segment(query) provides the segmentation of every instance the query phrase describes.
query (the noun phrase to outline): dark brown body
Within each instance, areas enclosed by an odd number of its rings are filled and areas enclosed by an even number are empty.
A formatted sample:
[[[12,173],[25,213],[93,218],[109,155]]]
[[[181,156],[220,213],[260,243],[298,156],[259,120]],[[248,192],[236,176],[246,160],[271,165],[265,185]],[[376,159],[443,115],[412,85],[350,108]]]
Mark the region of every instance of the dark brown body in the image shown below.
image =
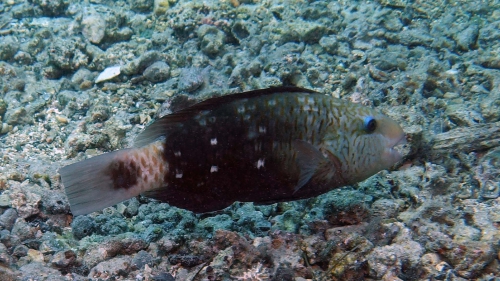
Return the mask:
[[[326,115],[327,106],[320,101],[324,95],[312,94],[317,100],[319,111],[313,113],[302,110],[296,101],[297,96],[291,93],[287,95],[279,95],[279,99],[290,99],[273,106],[268,106],[268,101],[278,97],[270,96],[224,105],[206,112],[203,116],[185,121],[179,128],[169,129],[165,146],[166,160],[169,164],[169,169],[165,177],[166,186],[159,191],[145,194],[178,207],[198,212],[213,211],[223,209],[236,201],[262,203],[260,204],[294,200],[316,196],[345,183],[341,177],[330,183],[314,181],[308,183],[295,192],[300,173],[292,143],[295,140],[304,140],[316,145],[320,144],[326,124],[321,115]],[[245,113],[238,113],[239,106],[245,106]],[[323,123],[323,130],[318,130],[319,123]],[[314,130],[309,122],[317,126]],[[305,129],[309,125],[309,130]]]

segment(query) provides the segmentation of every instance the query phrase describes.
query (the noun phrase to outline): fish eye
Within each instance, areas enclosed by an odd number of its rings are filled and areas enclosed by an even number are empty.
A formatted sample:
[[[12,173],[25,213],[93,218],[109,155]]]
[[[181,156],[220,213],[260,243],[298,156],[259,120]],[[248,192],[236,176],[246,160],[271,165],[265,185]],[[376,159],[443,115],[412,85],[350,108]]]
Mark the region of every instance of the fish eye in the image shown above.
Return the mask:
[[[366,116],[364,120],[364,128],[367,133],[371,133],[375,131],[377,127],[377,122],[374,117],[370,116]]]

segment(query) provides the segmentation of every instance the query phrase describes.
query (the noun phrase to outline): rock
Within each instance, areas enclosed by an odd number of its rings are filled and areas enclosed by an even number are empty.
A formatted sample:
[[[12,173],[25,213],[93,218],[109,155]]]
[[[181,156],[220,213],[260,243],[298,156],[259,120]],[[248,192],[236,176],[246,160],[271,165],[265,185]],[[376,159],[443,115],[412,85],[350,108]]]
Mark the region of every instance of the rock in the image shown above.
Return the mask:
[[[15,36],[6,36],[1,38],[0,43],[0,60],[8,61],[12,59],[19,49],[20,45]]]
[[[0,226],[2,229],[11,230],[15,222],[18,217],[17,212],[15,209],[10,208],[6,210],[0,215]]]
[[[203,262],[202,258],[198,256],[188,255],[171,255],[169,258],[169,263],[173,265],[180,264],[185,267],[193,267],[202,263],[204,263]]]
[[[11,131],[12,131],[12,125],[10,125],[6,123],[0,123],[0,135],[6,134]],[[0,196],[0,206],[5,207],[10,207],[10,202],[2,199],[6,199]]]
[[[35,10],[32,4],[28,3],[24,3],[22,4],[13,6],[11,11],[12,13],[12,17],[16,19],[20,19],[32,16],[34,16]]]
[[[7,111],[7,107],[8,107],[6,102],[2,99],[0,99],[0,117],[2,117],[5,113]]]
[[[456,246],[444,253],[445,258],[449,261],[451,265],[460,277],[471,279],[479,277],[484,269],[490,262],[494,260],[497,254],[492,244],[488,242],[470,241]]]
[[[165,14],[166,12],[169,8],[170,4],[169,5],[169,0],[154,0],[154,13],[159,16]]]
[[[33,120],[31,116],[29,116],[25,108],[23,107],[19,107],[21,108],[9,108],[5,114],[5,119],[6,123],[13,126],[25,124],[32,124]]]
[[[492,22],[486,23],[485,24],[479,31],[478,38],[479,45],[484,48],[490,45],[492,41],[493,42],[498,42],[499,39],[500,41],[500,21],[496,21]]]
[[[93,122],[103,122],[107,120],[108,120],[110,112],[109,111],[109,106],[108,106],[104,104],[98,104],[96,105],[91,107],[91,109],[89,111],[92,123]]]
[[[128,201],[128,204],[125,210],[124,211],[124,215],[127,217],[132,217],[137,215],[139,210],[140,202],[134,197]]]
[[[13,256],[18,258],[22,257],[27,256],[29,248],[27,246],[23,245],[17,245],[14,249],[12,253]]]
[[[199,231],[203,231],[212,235],[213,235],[215,231],[220,229],[223,230],[234,230],[234,222],[232,218],[228,215],[226,214],[220,214],[212,217],[208,217],[202,220],[197,224],[197,228]]]
[[[132,267],[138,269],[143,269],[147,264],[149,267],[153,267],[153,256],[147,252],[142,250],[136,254],[132,260]]]
[[[13,261],[12,257],[11,257],[9,252],[6,246],[2,243],[0,243],[0,264],[9,266]]]
[[[402,207],[401,204],[403,202],[397,202],[396,200],[386,199],[379,199],[372,204],[371,208],[372,216],[380,218],[387,219],[396,217],[399,212],[400,208]]]
[[[85,81],[89,81],[94,79],[94,76],[91,71],[85,68],[80,68],[75,72],[71,78],[71,81],[75,86],[80,85]]]
[[[479,165],[474,168],[475,175],[475,179],[479,180],[480,188],[480,196],[485,199],[494,199],[500,197],[500,149],[496,148],[491,150],[482,157]]]
[[[140,56],[140,57],[128,63],[124,66],[122,67],[121,71],[126,75],[132,75],[140,73],[142,73],[147,67],[151,65],[155,62],[160,60],[161,59],[161,55],[159,52],[155,51],[148,51]]]
[[[48,190],[42,194],[42,202],[43,210],[45,214],[67,214],[70,210],[69,205],[66,200],[67,200],[66,196],[60,192],[52,190]],[[65,118],[61,116],[57,120],[61,122],[61,118]],[[49,176],[44,174],[45,178],[49,178]]]
[[[44,262],[44,257],[42,253],[40,251],[32,249],[29,249],[27,255],[30,259],[33,262],[37,262],[41,263]]]
[[[40,239],[41,243],[38,248],[38,249],[42,254],[47,255],[51,255],[57,252],[63,251],[67,246],[62,240],[58,239],[57,235],[54,232],[50,231],[46,231]],[[45,227],[42,225],[40,228],[44,230]]]
[[[68,251],[61,251],[54,254],[50,262],[52,266],[56,267],[57,268],[66,268],[73,265],[76,261],[77,258],[75,253],[71,250],[66,250]]]
[[[48,58],[45,63],[46,67],[44,69],[52,79],[60,78],[63,75],[75,71],[81,67],[87,66],[89,59],[88,55],[85,52],[85,44],[81,38],[72,38],[64,39],[56,36],[50,43],[47,49]]]
[[[427,32],[423,32],[423,30],[415,29],[405,29],[398,33],[397,38],[396,40],[401,44],[408,46],[430,46],[432,43],[434,39]]]
[[[76,216],[71,224],[72,228],[73,236],[77,239],[81,239],[87,236],[89,236],[93,234],[96,230],[96,226],[93,220],[86,216]]]
[[[250,34],[250,32],[248,30],[248,23],[244,21],[239,21],[234,24],[233,25],[231,29],[232,34],[239,40],[243,40],[249,36]]]
[[[95,44],[100,44],[105,36],[106,28],[106,22],[103,17],[96,13],[90,13],[92,14],[85,15],[82,20],[82,24],[83,28],[82,33],[89,41]]]
[[[198,29],[197,34],[200,39],[200,47],[202,52],[211,57],[216,56],[220,52],[221,52],[224,46],[225,34],[220,30],[214,26],[208,25],[203,25]]]
[[[179,80],[178,85],[179,90],[189,92],[193,92],[197,90],[204,84],[208,71],[208,69],[203,70],[198,68],[190,67],[192,68],[182,68],[178,80]]]
[[[169,78],[170,74],[170,68],[167,63],[160,61],[158,61],[147,67],[143,73],[143,75],[146,79],[150,81],[150,82],[157,83],[165,81]]]
[[[29,280],[50,281],[61,281],[65,279],[58,270],[48,267],[44,266],[41,262],[33,262],[28,264],[24,265],[19,268],[19,273],[20,271],[23,280]]]
[[[447,107],[445,112],[447,116],[451,121],[460,126],[472,126],[484,122],[484,120],[480,113],[476,111],[466,104],[451,104]]]
[[[102,262],[118,255],[130,255],[146,249],[148,246],[146,242],[140,239],[130,238],[120,239],[122,238],[115,238],[98,244],[87,250],[86,254],[83,258],[84,265],[90,268],[94,267],[101,262]]]
[[[157,225],[149,225],[146,230],[142,232],[142,237],[145,241],[149,243],[152,242],[159,240],[163,235],[163,231],[161,227]]]
[[[98,279],[114,279],[120,277],[126,277],[131,270],[131,259],[128,257],[118,257],[105,261],[101,262],[93,268],[91,270],[87,278]]]
[[[50,16],[54,17],[55,16],[63,15],[69,5],[69,1],[67,0],[33,0],[32,2],[35,7],[40,9],[41,10],[43,15]]]
[[[153,276],[153,281],[173,281],[177,280],[169,273],[165,272],[161,272]]]
[[[155,1],[153,0],[131,0],[131,9],[134,11],[142,13],[147,13],[152,11],[155,6]]]
[[[476,43],[476,41],[478,37],[479,31],[479,27],[474,24],[470,26],[459,32],[459,33],[455,35],[455,39],[457,43],[457,47],[462,51],[468,51],[472,49]]]
[[[15,79],[12,83],[12,90],[19,91],[19,92],[23,92],[25,90],[26,82],[24,80],[20,79]],[[0,110],[0,116],[1,114],[1,109]],[[1,104],[0,106],[1,107]]]
[[[320,39],[319,43],[322,48],[327,52],[333,55],[335,55],[339,46],[339,43],[336,37],[337,36],[331,35],[329,36],[325,36]]]
[[[20,219],[17,219],[12,229],[11,233],[12,235],[16,235],[22,241],[29,240],[27,239],[32,239],[36,236],[37,228],[33,227],[29,224],[23,219],[19,218]]]
[[[110,29],[110,30],[106,32],[106,39],[109,39],[110,42],[116,42],[125,41],[130,39],[134,33],[132,29],[128,27],[122,27],[124,28],[114,29]]]
[[[413,241],[406,245],[394,244],[375,248],[367,257],[368,265],[370,269],[370,276],[376,278],[382,278],[385,276],[396,276],[400,275],[402,270],[410,270],[418,265],[421,256],[423,252],[423,248],[416,242]]]

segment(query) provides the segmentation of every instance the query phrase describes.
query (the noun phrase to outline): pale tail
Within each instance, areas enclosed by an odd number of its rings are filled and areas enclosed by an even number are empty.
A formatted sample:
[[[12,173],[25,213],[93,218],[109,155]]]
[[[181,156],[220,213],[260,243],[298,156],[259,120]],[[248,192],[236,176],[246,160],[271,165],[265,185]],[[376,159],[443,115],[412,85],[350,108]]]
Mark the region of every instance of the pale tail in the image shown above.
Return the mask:
[[[126,157],[132,149],[125,149],[101,155],[64,167],[59,170],[71,208],[73,215],[81,215],[100,210],[136,196],[142,192],[137,188],[132,188],[126,189],[124,188],[116,189],[115,182],[110,173],[110,165],[117,159]]]
[[[143,192],[154,190],[160,188],[164,185],[163,179],[168,167],[164,155],[164,140],[159,140],[144,147],[121,150],[101,155],[64,167],[59,170],[62,180],[70,205],[73,215],[80,215],[100,210],[136,196]]]

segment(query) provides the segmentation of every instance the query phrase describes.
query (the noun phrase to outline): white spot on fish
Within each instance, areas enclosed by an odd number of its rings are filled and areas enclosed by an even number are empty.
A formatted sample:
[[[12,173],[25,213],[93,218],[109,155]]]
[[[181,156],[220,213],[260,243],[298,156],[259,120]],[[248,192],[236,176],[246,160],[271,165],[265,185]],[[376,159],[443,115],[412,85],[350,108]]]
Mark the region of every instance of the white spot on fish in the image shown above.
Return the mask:
[[[259,126],[259,133],[266,133],[266,127],[262,126]]]
[[[181,156],[181,152],[180,151],[176,151],[175,153],[174,151],[174,155],[177,157],[180,157]]]
[[[176,173],[175,177],[176,175],[176,178],[182,178],[183,177],[183,173],[182,172],[180,173]]]
[[[217,145],[217,138],[214,138],[210,140],[210,142],[212,146]]]
[[[257,168],[260,169],[261,167],[265,167],[264,166],[265,159],[259,159],[257,162]]]
[[[272,99],[268,101],[268,105],[271,106],[277,105],[276,104],[276,100]]]
[[[242,106],[238,107],[237,112],[240,113],[244,113],[245,112],[245,108],[242,104]]]
[[[214,172],[218,172],[218,166],[211,166],[210,172],[213,173]]]
[[[262,143],[260,141],[259,143],[255,143],[254,148],[255,146],[255,151],[261,151],[261,147]]]

